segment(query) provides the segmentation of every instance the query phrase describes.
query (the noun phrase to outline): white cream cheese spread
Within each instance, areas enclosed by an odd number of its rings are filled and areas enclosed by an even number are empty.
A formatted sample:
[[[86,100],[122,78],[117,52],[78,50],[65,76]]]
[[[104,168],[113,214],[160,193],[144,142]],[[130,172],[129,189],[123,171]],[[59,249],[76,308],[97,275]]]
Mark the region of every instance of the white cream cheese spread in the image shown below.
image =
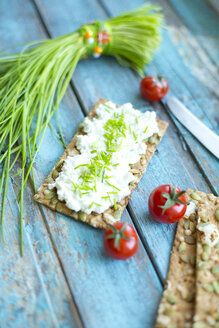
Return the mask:
[[[192,201],[187,205],[186,211],[184,215],[186,218],[189,218],[190,215],[194,213],[195,213],[196,208],[196,204]]]
[[[134,109],[130,103],[118,107],[113,103],[109,101],[104,104],[100,104],[96,111],[96,116],[93,118],[86,118],[81,126],[85,134],[77,136],[76,146],[80,154],[73,156],[68,156],[64,163],[62,170],[54,183],[49,185],[50,189],[56,187],[59,200],[66,202],[66,206],[71,209],[77,211],[82,211],[89,214],[93,211],[98,213],[102,213],[111,206],[117,207],[116,203],[121,201],[122,199],[130,194],[129,183],[134,180],[134,175],[130,172],[130,165],[138,162],[142,154],[145,154],[146,149],[146,145],[144,141],[155,133],[159,133],[155,112],[148,112],[143,113],[138,110]]]
[[[219,239],[219,232],[216,226],[217,225],[211,224],[205,224],[203,225],[198,225],[198,230],[204,233],[203,237],[203,241],[206,245],[207,244],[212,247],[218,243]]]

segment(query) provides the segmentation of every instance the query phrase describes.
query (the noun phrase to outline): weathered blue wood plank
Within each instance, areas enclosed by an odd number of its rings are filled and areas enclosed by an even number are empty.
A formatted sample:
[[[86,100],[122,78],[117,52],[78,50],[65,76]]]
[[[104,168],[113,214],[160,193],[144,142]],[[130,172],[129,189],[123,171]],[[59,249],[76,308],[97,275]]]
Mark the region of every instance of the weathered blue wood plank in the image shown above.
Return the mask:
[[[26,225],[24,231],[24,239],[25,257],[21,258],[19,252],[19,227],[18,223],[19,215],[18,208],[14,198],[16,198],[11,183],[9,183],[6,212],[5,215],[5,234],[6,244],[0,243],[1,250],[0,255],[0,279],[1,283],[0,308],[0,324],[1,328],[24,327],[22,326],[33,327],[58,327],[58,320],[65,327],[75,327],[69,308],[68,293],[64,284],[58,280],[61,278],[60,270],[56,267],[57,261],[48,243],[48,238],[38,225],[38,231],[30,232],[30,226]],[[42,247],[44,254],[44,263],[39,263],[42,259],[37,250],[37,248],[41,249],[42,243],[41,237],[46,237]],[[32,234],[37,236],[38,244],[33,244]],[[63,293],[57,297],[56,292],[62,287]],[[48,271],[47,276],[44,276],[44,270]],[[50,297],[53,296],[57,303]],[[65,312],[65,317],[62,316]]]
[[[184,65],[189,67],[190,74],[194,76],[205,87],[209,89],[213,96],[213,98],[206,97],[205,100],[202,96],[202,106],[207,109],[206,113],[211,119],[211,123],[214,127],[214,128],[218,129],[218,102],[215,96],[219,96],[218,85],[219,81],[218,74],[218,69],[217,67],[202,47],[195,34],[191,31],[190,31],[182,20],[177,14],[169,3],[169,2],[165,0],[160,0],[165,14],[166,21],[168,25],[168,30],[170,38],[182,59],[184,63]],[[188,100],[189,98],[184,95],[183,100]],[[215,46],[213,51],[217,51],[216,50]]]
[[[56,326],[69,327],[81,327],[81,319],[71,294],[66,278],[60,265],[60,260],[57,255],[50,237],[50,231],[45,222],[38,206],[33,200],[33,193],[32,186],[28,184],[25,191],[24,200],[24,220],[23,222],[28,241],[28,246],[31,250],[31,253],[34,259],[34,266],[40,278],[40,280],[47,296],[51,309],[55,315]],[[17,177],[13,179],[13,188],[16,194],[19,192],[20,180],[18,175]],[[25,246],[24,251],[24,260],[29,263],[29,252]],[[12,253],[18,253],[18,259],[19,257],[19,248],[14,248]],[[20,169],[19,165],[12,173],[17,173]],[[35,313],[30,311],[30,318],[34,317]],[[29,300],[27,306],[31,306],[32,300]],[[19,297],[19,289],[17,289],[16,296]],[[45,325],[50,322],[45,319]],[[8,265],[11,265],[6,256]],[[18,235],[18,237],[18,243],[20,240]],[[27,324],[31,327],[31,323]],[[14,313],[16,314],[16,307]],[[38,326],[41,327],[40,323]],[[5,313],[5,318],[7,313]]]
[[[195,35],[199,42],[209,55],[217,66],[219,62],[219,24],[218,13],[209,5],[208,1],[202,0],[195,0],[191,1],[187,0],[177,1],[170,0],[170,2],[173,7],[178,14],[183,20],[188,27]]]
[[[155,262],[162,277],[164,279],[167,270],[169,254],[170,249],[174,232],[174,226],[168,227],[155,224],[149,224],[148,218],[147,199],[149,194],[158,184],[171,182],[176,183],[183,188],[190,186],[199,188],[203,190],[209,191],[208,187],[203,179],[202,180],[196,166],[192,161],[190,156],[182,147],[174,127],[171,125],[167,134],[169,139],[165,138],[159,147],[159,153],[155,155],[148,169],[149,174],[145,174],[130,202],[130,207],[135,219],[135,223],[138,227],[145,244],[148,245],[150,253],[155,255]],[[108,58],[103,58],[97,61],[93,60],[84,61],[80,63],[73,77],[74,82],[86,109],[90,108],[99,96],[107,97],[119,103],[130,101],[135,105],[142,107],[145,103],[139,96],[139,80],[129,69],[121,67],[114,59]],[[53,36],[73,30],[78,24],[83,22],[83,6],[80,7],[81,16],[78,15],[79,11],[76,12],[72,11],[72,19],[67,21],[66,15],[60,16],[59,20],[63,20],[58,30],[52,22],[58,18],[55,10],[51,9],[51,4],[47,2],[45,9],[45,3],[38,1],[39,7],[49,30]],[[95,15],[92,9],[93,2],[86,11],[90,13],[90,20],[94,19]],[[158,106],[160,110],[159,115],[166,120],[170,120],[165,112]],[[70,13],[72,4],[65,2],[65,10]],[[98,18],[104,19],[107,15],[103,13]],[[168,162],[171,157],[173,159],[173,163]],[[65,25],[69,25],[71,28],[67,27],[65,32]],[[80,16],[81,22],[77,22]],[[115,2],[115,7],[119,4]],[[160,241],[162,237],[162,246]],[[51,10],[49,15],[48,10]]]
[[[106,327],[110,324],[111,327],[125,327],[130,324],[134,327],[151,327],[153,324],[161,291],[161,286],[151,263],[141,244],[138,253],[134,258],[126,262],[116,262],[106,257],[102,249],[102,232],[91,228],[43,208],[42,210],[45,216],[46,224],[51,234],[51,239],[61,262],[73,294],[81,314],[86,325],[90,327]],[[38,186],[49,172],[51,168],[63,150],[50,131],[47,131],[44,144],[42,148],[35,164],[36,180]],[[62,120],[67,143],[72,137],[77,128],[78,123],[83,119],[82,113],[74,97],[70,96],[66,96],[62,108]],[[38,22],[31,7],[30,15],[25,15],[25,28],[29,31],[34,31],[37,35],[38,27]],[[13,10],[17,11],[17,15],[22,15],[23,10],[21,3],[17,2]],[[29,222],[30,229],[37,230],[37,225],[32,227],[35,217],[36,211]],[[124,216],[124,220],[131,222],[127,211]],[[31,210],[32,204],[30,198],[27,202]],[[44,257],[43,251],[39,248],[38,252],[42,252],[42,262]],[[145,313],[146,309],[150,313],[150,317]],[[40,33],[36,38],[42,37]],[[60,294],[63,290],[60,288]]]
[[[19,234],[18,207],[15,201],[16,198],[13,189],[18,193],[18,187],[14,179],[12,184],[9,180],[9,187],[5,218],[5,230],[6,246],[0,245],[0,273],[1,279],[0,288],[1,292],[0,301],[0,325],[2,328],[7,327],[57,327],[60,325],[63,327],[78,327],[78,314],[73,302],[69,288],[50,239],[37,204],[33,203],[33,193],[31,188],[27,185],[24,204],[25,209],[24,218],[24,252],[25,256],[21,258],[19,252],[19,243],[20,239]],[[43,37],[41,28],[37,29],[29,29],[25,23],[25,17],[32,19],[33,23],[39,26],[39,23],[34,14],[34,8],[30,3],[26,3],[25,7],[15,1],[13,6],[9,9],[7,1],[2,1],[0,5],[0,10],[2,18],[0,21],[0,39],[2,48],[6,48],[14,45],[21,44],[39,37]],[[16,165],[14,174],[21,169]]]
[[[213,10],[217,12],[219,15],[219,2],[216,0],[207,0],[207,3],[211,6]]]

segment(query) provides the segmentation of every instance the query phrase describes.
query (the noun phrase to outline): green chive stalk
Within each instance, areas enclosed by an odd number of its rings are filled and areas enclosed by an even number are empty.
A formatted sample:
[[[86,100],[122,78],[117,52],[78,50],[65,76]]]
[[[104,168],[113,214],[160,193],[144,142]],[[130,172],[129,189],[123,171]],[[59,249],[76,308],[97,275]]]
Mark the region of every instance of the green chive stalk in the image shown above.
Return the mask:
[[[83,25],[73,33],[53,39],[28,43],[20,54],[12,54],[0,56],[0,163],[1,167],[0,192],[2,196],[1,227],[2,240],[4,241],[4,216],[8,181],[12,170],[18,159],[21,159],[22,167],[20,172],[21,180],[21,186],[18,198],[20,205],[20,250],[23,255],[23,205],[24,191],[30,174],[34,185],[33,165],[43,139],[47,126],[53,130],[49,122],[64,95],[76,66],[79,60],[87,56],[94,55],[97,48],[102,49],[102,54],[115,56],[120,63],[131,67],[143,76],[144,66],[151,61],[155,50],[159,46],[161,39],[160,30],[162,26],[163,16],[159,12],[160,8],[150,5],[145,5],[137,9],[125,13],[118,17],[111,18],[102,23],[98,21],[92,24]],[[60,130],[60,142],[65,146],[64,139]],[[104,30],[105,39],[102,43],[100,36]],[[90,43],[86,35],[87,31],[91,34]]]

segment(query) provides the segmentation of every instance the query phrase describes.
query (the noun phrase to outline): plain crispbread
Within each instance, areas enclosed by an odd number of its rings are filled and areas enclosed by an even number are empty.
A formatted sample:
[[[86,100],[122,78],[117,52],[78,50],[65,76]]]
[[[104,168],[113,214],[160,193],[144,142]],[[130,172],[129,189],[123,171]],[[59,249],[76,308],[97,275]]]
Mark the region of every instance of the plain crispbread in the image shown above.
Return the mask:
[[[197,229],[197,239],[196,266],[197,270],[196,275],[196,301],[193,328],[202,328],[219,327],[219,243],[212,247],[204,244],[203,237],[203,233]],[[200,199],[198,206],[198,225],[208,224],[212,224],[216,225],[219,231],[219,218],[217,213],[217,220],[216,218],[216,210],[219,210],[219,198],[211,194],[206,194],[202,192],[196,192]]]
[[[140,161],[136,163],[130,171],[136,176],[135,182],[133,182],[130,187],[130,195],[124,198],[118,205],[118,209],[116,210],[112,207],[107,210],[103,213],[99,214],[93,212],[88,215],[82,212],[77,213],[71,210],[65,206],[64,202],[58,201],[56,190],[52,190],[52,191],[48,189],[48,184],[54,182],[62,168],[62,165],[67,156],[73,156],[79,152],[76,147],[76,143],[77,135],[82,134],[80,130],[78,131],[69,145],[59,160],[56,166],[51,172],[38,191],[34,197],[35,200],[47,206],[52,209],[69,216],[87,223],[97,228],[106,228],[107,224],[111,224],[120,219],[121,215],[125,208],[131,196],[131,195],[146,169],[147,166],[152,156],[156,149],[157,145],[167,129],[168,123],[157,119],[159,130],[159,134],[152,143],[147,142],[147,149],[145,155],[141,157]],[[103,99],[99,99],[88,115],[88,117],[94,117],[96,109],[99,105],[107,101],[108,100]]]
[[[209,247],[203,243],[203,233],[198,230],[200,224],[212,223],[216,225],[219,231],[219,214],[215,214],[219,209],[219,197],[199,191],[193,191],[187,188],[186,193],[186,200],[192,199],[196,206],[196,213],[191,215],[189,219],[184,217],[179,221],[172,251],[166,285],[158,311],[156,328],[215,328],[219,328],[219,242],[213,247]],[[186,242],[186,250],[184,242]]]
[[[177,230],[172,250],[167,279],[162,298],[159,307],[156,328],[165,328],[169,327],[186,328],[192,327],[192,321],[194,310],[195,284],[195,267],[196,245],[196,214],[194,213],[188,217],[184,216],[178,223]],[[187,188],[185,196],[187,201],[191,199],[190,195],[192,191]]]

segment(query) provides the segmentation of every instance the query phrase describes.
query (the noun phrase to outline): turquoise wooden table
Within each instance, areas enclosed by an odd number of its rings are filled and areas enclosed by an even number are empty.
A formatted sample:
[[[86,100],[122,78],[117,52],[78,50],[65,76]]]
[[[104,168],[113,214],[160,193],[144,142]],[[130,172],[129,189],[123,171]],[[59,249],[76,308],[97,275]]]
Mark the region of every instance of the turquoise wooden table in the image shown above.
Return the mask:
[[[140,246],[136,256],[126,261],[114,261],[107,257],[102,248],[102,232],[38,205],[33,200],[33,192],[31,180],[27,187],[25,197],[24,230],[24,258],[19,255],[18,205],[15,200],[19,181],[11,177],[8,191],[5,224],[6,246],[0,245],[0,328],[41,327],[57,327],[122,328],[131,327],[153,328],[157,310],[167,272],[170,253],[175,231],[176,225],[164,225],[156,223],[149,217],[147,203],[148,195],[158,184],[171,183],[177,184],[181,189],[188,187],[218,194],[219,184],[219,165],[217,160],[178,122],[168,112],[164,101],[153,105],[154,109],[162,120],[169,121],[169,128],[146,172],[135,191],[121,220],[133,223],[140,238]],[[219,61],[219,23],[218,14],[219,8],[217,0],[160,0],[151,2],[161,4],[169,27],[163,31],[163,42],[153,61],[147,68],[146,74],[162,74],[170,82],[170,94],[179,98],[196,116],[217,133],[219,118],[219,78],[217,65]],[[59,36],[73,31],[83,23],[119,14],[123,11],[143,4],[144,0],[9,0],[0,0],[0,47],[6,48],[23,44],[28,41]],[[152,106],[139,96],[139,78],[132,70],[122,67],[113,58],[101,58],[97,60],[90,59],[80,62],[73,76],[71,84],[60,107],[61,123],[66,143],[70,142],[79,124],[99,97],[109,98],[118,103],[131,102],[137,108]],[[37,187],[38,188],[64,150],[50,130],[48,130],[34,166]],[[58,130],[55,117],[52,122],[54,130]],[[19,163],[13,173],[19,172],[20,167]]]

